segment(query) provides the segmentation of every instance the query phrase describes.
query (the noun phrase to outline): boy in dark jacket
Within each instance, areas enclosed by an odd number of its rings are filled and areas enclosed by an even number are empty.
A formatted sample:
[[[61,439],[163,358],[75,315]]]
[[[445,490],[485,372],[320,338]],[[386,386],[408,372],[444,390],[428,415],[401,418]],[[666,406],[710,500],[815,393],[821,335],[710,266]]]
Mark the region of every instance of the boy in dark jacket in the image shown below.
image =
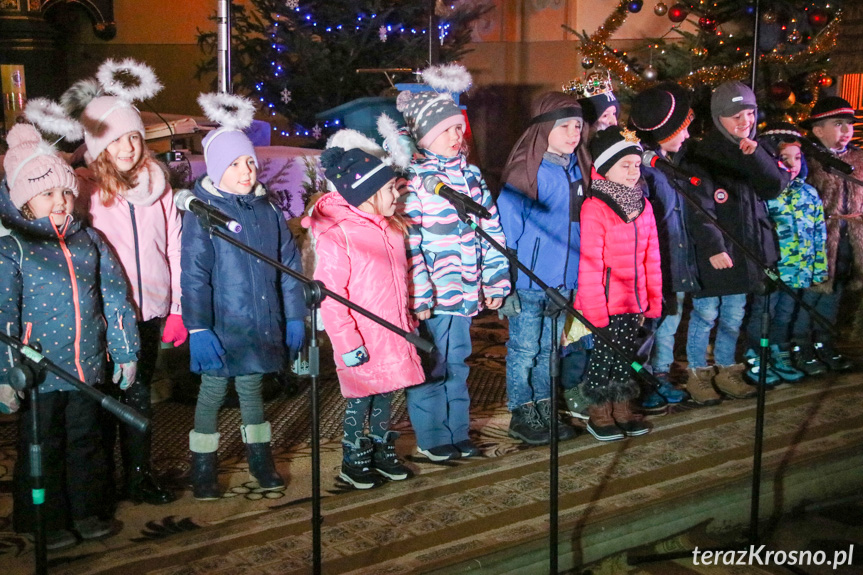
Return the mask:
[[[578,149],[585,128],[581,108],[575,99],[564,94],[550,92],[542,95],[533,106],[531,124],[514,147],[503,172],[504,186],[497,203],[508,248],[545,283],[559,289],[568,299],[577,285],[580,237],[578,217],[586,188],[584,181],[589,173],[590,160]],[[550,378],[549,369],[552,321],[557,322],[560,335],[566,314],[558,314],[553,318],[544,315],[550,303],[545,293],[525,275],[519,275],[515,283],[515,291],[508,297],[505,310],[509,316],[509,338],[507,344],[507,381],[508,407],[512,414],[508,435],[530,444],[549,443],[550,418],[556,414],[556,408],[550,405]],[[573,428],[561,422],[558,427],[559,439],[568,439],[574,436]],[[520,312],[515,310],[515,302],[520,302]]]
[[[223,402],[229,378],[233,378],[239,399],[243,425],[240,433],[247,448],[250,474],[264,490],[283,490],[286,484],[275,469],[270,448],[271,426],[264,418],[262,391],[262,374],[280,371],[286,359],[286,347],[294,354],[303,346],[305,310],[301,283],[225,241],[212,237],[190,211],[185,213],[183,226],[181,279],[183,320],[190,333],[191,371],[201,374],[201,385],[196,406],[194,428],[190,433],[191,473],[194,497],[201,500],[219,499],[220,495],[217,477],[218,412]],[[254,108],[247,100],[234,96],[202,95],[199,101],[210,119],[220,118],[224,125],[210,133],[203,141],[207,174],[196,182],[194,195],[240,223],[243,229],[236,235],[238,240],[297,271],[301,270],[300,255],[282,214],[268,199],[265,188],[257,180],[257,161],[252,143],[242,131],[246,119],[240,116],[247,110],[249,122]]]
[[[753,397],[756,391],[742,379],[745,365],[736,360],[736,346],[745,312],[747,294],[757,290],[764,282],[763,268],[775,265],[778,260],[778,249],[765,202],[778,196],[788,184],[789,176],[774,157],[755,141],[757,104],[754,93],[742,83],[734,81],[719,85],[712,94],[711,109],[714,127],[686,156],[686,164],[702,178],[702,185],[697,188],[697,197],[704,210],[717,221],[718,227],[698,213],[689,219],[689,231],[694,240],[700,287],[693,300],[693,309],[689,324],[687,347],[689,371],[686,387],[695,402],[705,405],[718,403],[720,399],[713,385],[725,395],[736,398]],[[718,318],[719,323],[714,348],[714,367],[708,366],[706,355],[710,334]],[[752,261],[727,237],[726,232],[747,246],[760,260]]]

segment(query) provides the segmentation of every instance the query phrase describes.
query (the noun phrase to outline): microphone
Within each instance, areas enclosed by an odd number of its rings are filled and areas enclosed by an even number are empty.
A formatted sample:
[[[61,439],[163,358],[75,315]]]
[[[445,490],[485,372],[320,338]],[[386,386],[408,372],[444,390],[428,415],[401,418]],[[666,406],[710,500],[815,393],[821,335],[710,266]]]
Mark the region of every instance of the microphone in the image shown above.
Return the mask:
[[[666,159],[651,150],[643,151],[642,158],[642,163],[650,167],[655,168],[672,177],[685,181],[694,186],[699,186],[701,183],[701,179],[691,175],[682,169],[674,165]]]
[[[444,184],[438,176],[428,175],[423,180],[423,186],[426,191],[444,198],[456,207],[456,209],[466,213],[472,214],[480,218],[487,219],[491,219],[491,214],[485,207],[471,199],[470,197],[451,188]]]
[[[196,197],[190,190],[179,190],[174,197],[174,202],[177,208],[183,211],[190,211],[199,218],[208,222],[221,226],[234,233],[238,233],[242,230],[242,226],[236,221],[217,209]]]
[[[805,138],[800,138],[800,142],[803,149],[804,155],[812,158],[816,160],[826,168],[837,171],[846,175],[850,175],[854,172],[854,167],[831,154],[829,151],[818,146]]]

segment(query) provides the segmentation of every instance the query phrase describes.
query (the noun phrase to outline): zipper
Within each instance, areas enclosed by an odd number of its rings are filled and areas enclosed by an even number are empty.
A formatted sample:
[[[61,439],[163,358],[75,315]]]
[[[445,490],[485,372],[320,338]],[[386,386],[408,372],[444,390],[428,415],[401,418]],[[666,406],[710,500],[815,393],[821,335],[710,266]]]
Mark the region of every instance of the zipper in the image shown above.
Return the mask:
[[[605,287],[605,294],[606,302],[608,305],[609,301],[610,285],[611,273],[612,269],[609,267],[606,268]]]
[[[135,250],[135,261],[137,273],[138,293],[138,306],[141,319],[143,322],[143,298],[142,277],[140,261],[139,241],[137,229],[137,225],[134,206],[128,202],[132,227]]]
[[[79,304],[79,295],[76,275],[71,253],[66,243],[63,235],[52,221],[52,225],[58,238],[59,244],[66,260],[70,278],[75,318],[75,338],[74,342],[75,362],[79,377],[82,381],[85,381],[84,372],[80,362],[81,326],[81,314]]]
[[[638,285],[638,228],[636,224],[636,220],[633,220],[632,225],[634,226],[635,238],[634,261],[634,270],[635,274],[634,278],[634,289],[636,301],[640,313],[643,313],[644,311],[640,301]]]
[[[571,249],[571,237],[573,217],[573,211],[574,207],[573,200],[572,181],[567,167],[563,167],[568,182],[569,194],[569,221],[567,222],[568,234],[566,248],[566,253],[563,272],[562,280],[561,284],[566,288],[567,273]]]
[[[535,240],[531,260],[530,269],[533,273],[535,266],[538,256],[540,243],[540,239],[538,236]],[[532,288],[533,284],[532,278],[529,283],[529,288]]]

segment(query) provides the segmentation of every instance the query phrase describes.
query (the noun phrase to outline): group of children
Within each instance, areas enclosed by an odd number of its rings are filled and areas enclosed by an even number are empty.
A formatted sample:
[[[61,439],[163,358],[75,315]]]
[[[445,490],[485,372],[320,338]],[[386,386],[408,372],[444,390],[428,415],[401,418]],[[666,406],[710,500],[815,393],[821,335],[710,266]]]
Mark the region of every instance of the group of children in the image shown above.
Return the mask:
[[[749,295],[765,282],[762,268],[778,265],[783,280],[814,309],[834,323],[842,290],[860,288],[863,257],[862,191],[801,157],[799,132],[792,126],[776,126],[756,139],[756,96],[736,81],[718,86],[710,102],[715,127],[698,142],[687,142],[693,115],[684,89],[662,84],[635,97],[628,129],[618,127],[619,105],[609,88],[578,98],[551,92],[537,98],[528,127],[509,155],[496,203],[477,167],[466,162],[464,115],[452,97],[472,83],[466,69],[450,63],[422,73],[431,91],[400,93],[397,104],[407,126],[380,118],[384,148],[350,129],[334,134],[320,158],[329,186],[304,219],[317,255],[314,279],[407,332],[417,330],[436,345],[425,366],[409,342],[329,298],[322,301],[321,318],[332,345],[342,394],[347,399],[340,478],[361,490],[411,475],[394,451],[398,434],[389,428],[392,393],[404,388],[418,452],[433,462],[478,456],[480,451],[470,438],[468,367],[471,319],[486,307],[508,317],[507,386],[511,436],[530,444],[548,443],[552,418],[558,418],[559,440],[576,435],[550,400],[551,333],[578,332],[528,274],[516,274],[509,255],[566,298],[601,334],[576,335],[562,351],[565,413],[586,419],[589,433],[602,442],[648,433],[644,413],[687,398],[704,405],[755,394],[745,379],[764,367],[772,384],[851,365],[834,350],[830,339],[787,294],[753,296],[753,310],[771,306],[771,365],[760,367],[754,350],[739,362],[735,350]],[[190,442],[192,495],[199,500],[218,499],[218,412],[231,379],[238,392],[250,473],[264,490],[285,489],[270,452],[272,428],[265,418],[261,390],[263,374],[276,371],[304,345],[306,311],[299,282],[211,235],[190,211],[180,218],[163,168],[145,148],[143,125],[133,101],[153,96],[160,86],[146,65],[107,61],[96,79],[75,84],[63,97],[63,110],[46,104],[28,110],[27,120],[56,135],[60,126],[83,127],[85,167],[74,170],[31,124],[18,124],[9,132],[0,215],[10,234],[0,239],[0,318],[7,334],[42,345],[45,356],[91,385],[101,385],[145,415],[151,415],[149,387],[160,342],[190,345],[191,370],[202,375]],[[50,376],[39,384],[48,498],[45,502],[49,549],[109,534],[115,502],[110,498],[117,424],[68,385]],[[252,121],[253,105],[242,97],[212,94],[198,99],[207,116],[222,125],[202,140],[207,171],[191,194],[242,224],[237,239],[300,272],[300,255],[281,212],[267,200],[254,147],[242,130]],[[150,468],[150,434],[120,430],[125,497],[153,504],[173,502],[176,494],[158,484]],[[848,147],[854,112],[844,100],[826,97],[817,103],[808,126],[826,151],[856,166],[863,163],[863,152]],[[28,452],[31,431],[22,412],[15,477],[15,530],[33,531]],[[686,351],[689,370],[684,392],[667,379],[686,293],[693,297]],[[471,221],[456,204],[430,190],[429,180],[463,194],[491,215]],[[701,179],[699,187],[641,162],[646,149]],[[641,389],[630,370],[632,358],[646,354],[660,384],[657,389]],[[0,406],[30,409],[7,385],[0,385]],[[710,332],[719,321],[711,365],[706,361]],[[758,322],[749,321],[751,347],[761,340]],[[17,362],[14,352],[6,349],[3,374]],[[506,247],[502,254],[486,238]]]

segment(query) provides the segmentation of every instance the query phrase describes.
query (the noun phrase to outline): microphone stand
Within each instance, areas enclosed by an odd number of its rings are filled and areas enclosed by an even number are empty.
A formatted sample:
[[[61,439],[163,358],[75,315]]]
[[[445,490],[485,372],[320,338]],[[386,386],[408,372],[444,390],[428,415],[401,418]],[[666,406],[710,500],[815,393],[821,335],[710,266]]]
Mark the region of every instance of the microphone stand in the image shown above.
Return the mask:
[[[561,293],[544,282],[529,268],[522,263],[503,246],[496,241],[469,216],[462,203],[450,203],[455,209],[460,220],[466,224],[477,234],[505,257],[510,264],[529,277],[549,298],[551,311],[545,312],[550,315],[564,312],[573,317],[593,332],[595,336],[620,357],[625,359],[636,374],[654,388],[658,388],[659,381],[637,361],[629,356],[621,347],[616,344],[606,330],[596,327],[574,308]],[[552,413],[550,424],[550,442],[549,563],[549,573],[557,574],[558,556],[558,485],[559,473],[558,456],[557,385],[559,377],[559,344],[556,321],[553,317],[551,332],[552,345],[550,357],[550,398]]]
[[[49,372],[59,377],[96,402],[127,425],[140,432],[145,432],[151,422],[130,407],[84,383],[71,375],[40,353],[42,347],[37,343],[29,346],[15,338],[0,332],[0,341],[16,351],[22,361],[9,371],[8,382],[14,390],[21,392],[27,391],[29,395],[29,403],[31,434],[29,453],[31,488],[35,524],[34,535],[34,551],[37,575],[47,575],[47,556],[45,519],[42,509],[45,499],[43,480],[41,429],[39,417],[39,399],[38,382],[44,372]]]
[[[199,223],[206,231],[270,265],[301,283],[303,287],[305,301],[312,314],[309,350],[310,400],[312,412],[311,446],[312,450],[312,537],[313,574],[320,575],[322,566],[321,527],[323,520],[321,514],[320,471],[319,408],[318,404],[319,349],[317,343],[317,314],[320,303],[327,296],[402,337],[420,350],[430,353],[434,350],[434,345],[413,333],[406,331],[361,307],[327,288],[322,282],[311,279],[258,251],[237,239],[223,230],[206,215],[195,214]]]

